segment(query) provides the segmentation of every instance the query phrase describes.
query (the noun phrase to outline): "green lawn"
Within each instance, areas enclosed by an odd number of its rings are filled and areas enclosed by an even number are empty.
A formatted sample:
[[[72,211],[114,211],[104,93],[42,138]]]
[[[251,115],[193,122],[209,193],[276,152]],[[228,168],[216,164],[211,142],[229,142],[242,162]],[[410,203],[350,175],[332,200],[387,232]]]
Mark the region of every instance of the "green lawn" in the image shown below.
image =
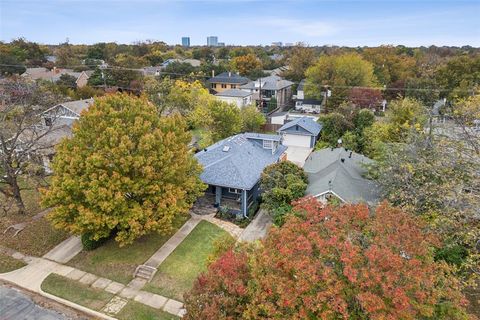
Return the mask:
[[[101,290],[91,288],[78,282],[56,274],[50,274],[43,282],[41,286],[42,290],[46,292],[73,302],[91,309],[99,311],[112,299],[114,295]]]
[[[131,301],[118,313],[114,316],[120,320],[134,320],[132,319],[139,320],[176,320],[180,318],[170,314],[161,310],[155,309],[137,302]]]
[[[0,273],[4,273],[12,271],[20,268],[26,265],[23,261],[15,259],[10,256],[0,253]]]
[[[192,288],[194,281],[200,273],[206,270],[206,262],[208,257],[214,250],[213,244],[214,240],[221,236],[228,235],[228,233],[220,228],[206,221],[201,221],[189,235],[185,239],[160,266],[152,281],[145,286],[144,290],[163,295],[178,300],[183,301],[183,294]]]
[[[156,233],[143,237],[137,240],[131,245],[120,248],[116,242],[112,239],[109,240],[99,248],[91,251],[83,251],[73,258],[68,264],[79,269],[119,282],[126,284],[133,278],[133,273],[138,265],[142,264],[172,236],[191,216],[185,215],[176,219],[174,223],[174,229],[170,234],[164,235],[160,235]]]

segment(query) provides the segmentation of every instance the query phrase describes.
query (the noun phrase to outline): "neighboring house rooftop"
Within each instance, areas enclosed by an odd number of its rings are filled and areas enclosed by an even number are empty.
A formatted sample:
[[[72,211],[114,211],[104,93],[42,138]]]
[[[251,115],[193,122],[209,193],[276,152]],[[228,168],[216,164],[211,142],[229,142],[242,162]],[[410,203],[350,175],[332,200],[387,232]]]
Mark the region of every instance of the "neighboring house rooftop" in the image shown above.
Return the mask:
[[[277,149],[272,154],[272,150],[263,148],[261,145],[249,139],[249,135],[255,135],[257,134],[246,133],[236,135],[220,141],[194,155],[203,166],[203,171],[200,177],[204,183],[212,185],[249,190],[257,183],[265,167],[278,161],[280,157],[285,151],[286,147],[282,145],[278,145]],[[273,139],[272,135],[268,136]]]
[[[94,103],[94,99],[90,97],[90,99],[79,100],[66,102],[59,104],[60,105],[74,112],[80,116],[81,112],[86,109]]]
[[[312,153],[308,158],[303,168],[308,175],[309,183],[306,191],[307,195],[318,196],[329,192],[333,193],[343,201],[350,203],[366,202],[371,205],[376,204],[379,200],[379,192],[378,185],[373,181],[362,177],[366,172],[364,165],[373,163],[373,160],[352,151],[341,148],[327,148]]]
[[[71,69],[67,69],[55,68],[51,70],[41,67],[36,68],[27,68],[25,72],[21,76],[27,77],[33,80],[46,80],[54,82],[58,81],[63,74],[67,74],[72,76],[78,79],[83,72],[75,72]],[[85,72],[88,77],[92,74]]]
[[[302,118],[297,118],[284,124],[278,131],[279,132],[286,130],[297,125],[301,127],[311,133],[311,135],[317,137],[320,132],[322,128],[322,125],[315,121],[310,117],[300,117]]]
[[[237,89],[228,89],[214,95],[217,95],[215,96],[234,97],[239,97],[244,98],[252,95],[252,93],[243,90]]]
[[[238,84],[243,84],[247,83],[251,80],[245,77],[244,77],[232,72],[224,72],[207,80],[211,83],[219,83]]]
[[[272,75],[267,77],[263,77],[255,81],[251,81],[248,83],[239,87],[242,89],[247,89],[251,90],[255,89],[259,89],[261,83],[261,89],[264,90],[274,90],[272,91],[280,90],[287,87],[292,86],[294,83],[288,80],[286,80],[276,75]]]

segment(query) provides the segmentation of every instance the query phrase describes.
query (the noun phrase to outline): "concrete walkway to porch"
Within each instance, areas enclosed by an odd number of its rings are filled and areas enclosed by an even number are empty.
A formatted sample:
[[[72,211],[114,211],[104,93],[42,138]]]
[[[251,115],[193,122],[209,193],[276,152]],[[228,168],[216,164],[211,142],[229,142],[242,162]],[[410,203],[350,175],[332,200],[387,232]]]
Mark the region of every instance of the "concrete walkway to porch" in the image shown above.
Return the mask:
[[[248,242],[252,242],[264,238],[267,234],[268,231],[272,225],[272,218],[265,210],[261,209],[260,210],[253,220],[245,229],[238,239],[239,241]]]

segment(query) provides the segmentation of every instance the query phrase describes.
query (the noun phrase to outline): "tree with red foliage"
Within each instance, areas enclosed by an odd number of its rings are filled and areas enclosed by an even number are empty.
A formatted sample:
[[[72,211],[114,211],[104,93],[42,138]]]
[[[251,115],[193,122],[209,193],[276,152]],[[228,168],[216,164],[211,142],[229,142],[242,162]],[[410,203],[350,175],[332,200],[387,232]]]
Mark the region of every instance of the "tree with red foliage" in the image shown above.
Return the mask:
[[[380,204],[373,215],[366,205],[324,206],[313,198],[303,198],[295,204],[294,213],[281,228],[273,228],[261,246],[254,248],[247,254],[245,250],[235,253],[231,251],[210,267],[208,272],[200,277],[193,290],[186,298],[187,319],[368,319],[469,319],[463,308],[464,300],[459,290],[458,283],[451,275],[446,265],[434,262],[431,247],[438,242],[436,238],[423,232],[420,221],[385,203]]]
[[[357,107],[362,108],[372,108],[381,105],[383,98],[381,91],[377,89],[371,88],[355,87],[350,90],[349,95],[349,101]]]

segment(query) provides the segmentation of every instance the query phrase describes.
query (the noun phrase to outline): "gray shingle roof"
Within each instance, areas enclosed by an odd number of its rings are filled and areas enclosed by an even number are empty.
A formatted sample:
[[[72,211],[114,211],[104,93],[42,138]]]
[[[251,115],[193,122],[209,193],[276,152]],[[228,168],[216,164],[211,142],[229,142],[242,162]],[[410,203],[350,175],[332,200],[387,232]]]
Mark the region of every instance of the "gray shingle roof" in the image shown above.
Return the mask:
[[[216,94],[216,96],[235,97],[242,97],[242,98],[250,96],[252,93],[242,90],[238,89],[228,89]]]
[[[218,142],[195,155],[197,159],[203,166],[203,171],[200,177],[204,183],[220,186],[249,190],[259,181],[261,174],[266,166],[277,162],[286,149],[284,145],[279,145],[276,151],[272,154],[271,150],[265,149],[258,144],[249,140],[247,134],[239,134]]]
[[[327,148],[315,152],[310,155],[305,163],[304,168],[309,178],[309,183],[306,192],[307,194],[315,196],[331,191],[347,202],[351,203],[366,202],[369,204],[376,204],[379,200],[379,192],[378,185],[373,181],[362,177],[367,170],[362,166],[373,162],[372,160],[364,156],[351,151],[347,151],[343,148],[337,148],[335,149]],[[341,159],[345,159],[343,163]]]
[[[81,112],[86,109],[94,103],[94,99],[92,98],[89,99],[79,100],[61,103],[60,105],[61,105],[71,110],[80,115]]]
[[[280,132],[297,125],[308,131],[314,136],[318,136],[323,126],[309,117],[301,117],[286,123],[279,129],[278,128],[278,132]]]
[[[255,81],[252,81],[240,87],[242,89],[247,89],[251,90],[254,89],[258,89],[261,81],[262,90],[279,90],[293,85],[294,83],[290,81],[286,80],[285,80],[279,76],[274,75],[266,77],[263,77]]]
[[[239,75],[233,72],[224,72],[207,80],[211,83],[219,83],[238,84],[243,84],[247,83],[251,80],[247,78]]]

